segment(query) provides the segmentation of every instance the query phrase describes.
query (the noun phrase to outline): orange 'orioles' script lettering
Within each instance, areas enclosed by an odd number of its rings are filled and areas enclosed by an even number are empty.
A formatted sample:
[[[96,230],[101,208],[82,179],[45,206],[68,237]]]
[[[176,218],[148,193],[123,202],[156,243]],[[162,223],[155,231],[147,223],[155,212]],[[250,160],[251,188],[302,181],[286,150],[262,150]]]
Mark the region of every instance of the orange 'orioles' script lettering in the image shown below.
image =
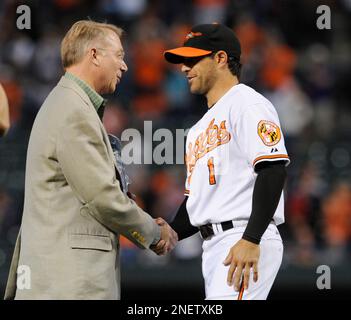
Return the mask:
[[[194,143],[189,143],[185,158],[188,175],[188,183],[190,184],[192,174],[197,161],[213,150],[219,146],[225,144],[229,142],[231,138],[231,134],[227,131],[225,123],[226,119],[221,122],[219,127],[214,123],[216,119],[212,119],[205,131],[198,135]]]

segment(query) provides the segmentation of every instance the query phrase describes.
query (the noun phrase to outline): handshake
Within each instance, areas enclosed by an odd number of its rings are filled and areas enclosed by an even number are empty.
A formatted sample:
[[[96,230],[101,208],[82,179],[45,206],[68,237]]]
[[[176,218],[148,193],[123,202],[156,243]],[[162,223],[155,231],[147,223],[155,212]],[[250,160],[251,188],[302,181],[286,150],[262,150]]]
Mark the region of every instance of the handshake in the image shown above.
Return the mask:
[[[164,255],[168,253],[172,250],[173,250],[176,245],[178,241],[178,236],[177,234],[164,219],[160,218],[158,218],[154,221],[160,226],[161,230],[161,237],[159,241],[156,245],[151,245],[150,248],[153,251],[158,255]]]

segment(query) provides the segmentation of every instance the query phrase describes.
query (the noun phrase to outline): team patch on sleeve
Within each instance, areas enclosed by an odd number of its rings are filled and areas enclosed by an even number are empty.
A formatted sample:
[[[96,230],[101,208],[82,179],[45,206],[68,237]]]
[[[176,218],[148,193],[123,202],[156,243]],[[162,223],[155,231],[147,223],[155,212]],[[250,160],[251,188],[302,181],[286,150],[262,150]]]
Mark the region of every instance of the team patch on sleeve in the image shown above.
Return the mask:
[[[276,145],[280,140],[281,138],[281,132],[279,126],[272,122],[264,120],[261,120],[258,124],[258,134],[265,145],[270,146]]]

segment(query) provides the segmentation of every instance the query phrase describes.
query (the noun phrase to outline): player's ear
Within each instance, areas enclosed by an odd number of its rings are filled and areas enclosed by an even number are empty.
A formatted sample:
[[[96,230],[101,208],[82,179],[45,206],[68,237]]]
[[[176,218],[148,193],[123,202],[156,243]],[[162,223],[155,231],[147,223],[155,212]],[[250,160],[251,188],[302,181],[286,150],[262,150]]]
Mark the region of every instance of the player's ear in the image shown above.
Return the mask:
[[[220,67],[225,67],[227,64],[228,60],[228,56],[226,52],[222,50],[221,50],[217,52],[216,53],[214,58],[216,62],[217,62]]]

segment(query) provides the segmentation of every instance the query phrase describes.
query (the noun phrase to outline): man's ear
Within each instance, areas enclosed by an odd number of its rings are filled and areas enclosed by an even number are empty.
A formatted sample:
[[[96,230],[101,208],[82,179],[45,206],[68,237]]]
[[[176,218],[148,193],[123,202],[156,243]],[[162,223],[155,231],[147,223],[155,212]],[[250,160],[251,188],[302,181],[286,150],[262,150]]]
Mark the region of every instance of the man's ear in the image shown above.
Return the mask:
[[[226,52],[222,50],[221,50],[217,52],[215,56],[215,60],[219,65],[220,67],[228,65],[227,64],[228,60],[228,56]]]
[[[99,66],[100,64],[99,58],[97,53],[97,49],[96,48],[92,48],[91,50],[90,48],[89,55],[92,62],[95,66]]]

